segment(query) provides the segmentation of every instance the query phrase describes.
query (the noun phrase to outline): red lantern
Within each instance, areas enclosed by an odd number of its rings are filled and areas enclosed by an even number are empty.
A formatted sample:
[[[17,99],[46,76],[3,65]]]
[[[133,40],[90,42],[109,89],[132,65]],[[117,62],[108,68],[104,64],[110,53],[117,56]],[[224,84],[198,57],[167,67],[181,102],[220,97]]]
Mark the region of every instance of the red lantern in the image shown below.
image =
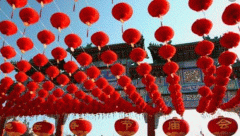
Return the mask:
[[[147,54],[145,50],[141,48],[138,47],[138,48],[133,49],[130,54],[129,57],[130,55],[131,60],[133,60],[133,61],[138,63],[142,61],[146,58]]]
[[[173,119],[168,120],[165,122],[164,122],[163,126],[163,130],[165,134],[171,136],[173,135],[176,136],[174,135],[179,136],[185,136],[189,131],[189,125],[185,120],[176,118],[175,116]]]
[[[77,62],[82,66],[88,66],[91,62],[92,64],[92,56],[87,53],[84,52],[80,54],[77,56]]]
[[[117,120],[115,123],[115,129],[118,134],[122,136],[131,136],[133,135],[138,131],[139,127],[138,123],[134,120],[130,119],[126,117],[127,118]]]
[[[82,42],[81,38],[76,34],[70,34],[66,36],[64,40],[65,44],[72,50],[70,51],[74,51],[74,49],[79,48],[77,47],[81,46]]]
[[[36,135],[41,136],[49,136],[53,134],[55,128],[54,125],[46,121],[41,121],[43,122],[38,122],[33,125],[33,131]]]
[[[57,47],[53,49],[51,53],[55,60],[57,60],[57,62],[58,64],[60,60],[61,61],[65,58],[67,57],[67,53],[65,49],[61,47]]]
[[[48,58],[43,54],[37,54],[37,55],[33,57],[33,61],[36,66],[41,67],[47,64],[48,62]]]
[[[27,51],[31,50],[32,49],[34,45],[31,39],[26,37],[21,37],[23,38],[19,38],[17,41],[17,45],[23,54],[24,53]]]
[[[199,36],[201,36],[209,34],[213,26],[212,22],[211,21],[211,20],[203,18],[201,19],[200,19],[197,20],[193,23],[191,28],[193,33]]]
[[[155,39],[160,42],[164,42],[165,43],[171,40],[174,36],[174,31],[171,27],[167,26],[162,26],[158,28],[155,32]]]
[[[10,46],[7,45],[7,46],[2,47],[0,51],[2,55],[5,59],[10,59],[16,56],[16,53],[14,48]]]
[[[116,60],[117,61],[118,56],[117,55],[114,51],[110,50],[106,50],[108,51],[103,52],[100,57],[101,57],[101,59],[106,65],[107,63],[107,67],[109,64],[113,64]]]
[[[168,10],[169,12],[170,6],[170,5],[168,1],[166,0],[154,0],[149,4],[148,9],[149,14],[153,17],[157,17],[160,18],[166,14],[167,14]]]
[[[130,19],[133,13],[133,9],[132,8],[129,4],[125,3],[121,2],[123,3],[119,3],[114,6],[112,10],[112,14],[114,18],[122,23],[122,24],[126,21]],[[123,31],[123,25],[122,27],[122,33]]]
[[[75,134],[76,135],[81,136],[86,135],[92,130],[92,126],[91,122],[88,121],[84,119],[77,119],[72,121],[71,121],[69,125],[71,132]]]
[[[10,36],[16,34],[18,29],[17,30],[17,26],[12,22],[7,20],[0,22],[0,29],[1,33],[7,36]]]
[[[24,134],[27,130],[27,129],[26,125],[18,121],[12,121],[14,122],[9,122],[6,124],[5,125],[5,130],[9,136],[20,136]]]
[[[51,66],[47,68],[46,71],[45,71],[48,76],[52,79],[58,76],[60,72],[58,68],[55,66]]]
[[[234,134],[237,130],[238,129],[238,125],[236,121],[233,119],[221,116],[218,117],[218,118],[211,120],[208,124],[208,128],[210,132],[216,136],[230,136]]]
[[[69,72],[69,76],[71,76],[73,72],[74,73],[78,68],[77,64],[73,61],[69,61],[64,64],[64,69],[68,74]]]
[[[140,41],[141,37],[141,33],[136,29],[132,28],[125,30],[122,36],[124,41],[133,47],[135,46],[133,45]]]
[[[67,14],[59,12],[57,13],[55,13],[51,16],[50,21],[53,27],[57,28],[59,31],[60,33],[61,29],[64,29],[70,25],[70,19]]]
[[[5,62],[1,64],[0,67],[1,71],[6,74],[11,73],[14,69],[14,65],[13,65],[9,62]]]
[[[27,4],[27,0],[8,0],[6,1],[10,4],[8,5],[11,5],[13,9],[18,8],[22,8],[23,7]]]
[[[91,40],[93,44],[97,46],[100,51],[101,49],[101,48],[108,44],[109,40],[109,38],[107,34],[102,31],[100,31],[95,33],[91,36]]]
[[[235,25],[240,22],[240,5],[238,3],[234,3],[232,4],[228,6],[227,6],[222,15],[222,21],[227,25]]]
[[[212,5],[213,1],[214,0],[189,0],[188,4],[191,9],[198,12],[201,11],[206,10]]]
[[[23,8],[19,13],[19,15],[25,26],[27,26],[37,23],[39,20],[39,16],[37,11],[36,11],[32,8]]]
[[[50,31],[48,30],[42,30],[44,31],[40,31],[37,35],[38,40],[44,45],[44,47],[45,49],[47,44],[48,45],[52,43],[55,39],[55,35]]]
[[[95,8],[91,7],[86,7],[84,8],[80,11],[79,16],[80,20],[89,27],[93,24],[97,22],[99,19],[99,13]],[[87,28],[87,38],[88,36],[89,28],[88,30]]]

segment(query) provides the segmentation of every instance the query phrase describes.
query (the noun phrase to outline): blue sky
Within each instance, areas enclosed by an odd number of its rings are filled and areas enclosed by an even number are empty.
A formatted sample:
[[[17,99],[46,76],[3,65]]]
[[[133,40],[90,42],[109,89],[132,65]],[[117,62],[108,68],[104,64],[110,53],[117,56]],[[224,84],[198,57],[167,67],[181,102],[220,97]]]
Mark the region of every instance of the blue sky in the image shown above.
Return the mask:
[[[61,31],[59,43],[55,42],[47,47],[46,53],[48,58],[53,58],[51,55],[51,50],[58,46],[67,47],[63,41],[66,35],[73,32],[79,35],[83,41],[83,46],[90,42],[90,37],[86,38],[86,32],[87,26],[80,21],[79,16],[79,12],[83,7],[90,6],[94,7],[100,12],[100,18],[98,22],[91,26],[89,35],[90,35],[97,31],[104,31],[109,35],[110,39],[109,44],[122,43],[121,23],[114,19],[111,14],[112,5],[111,0],[79,0],[76,4],[76,12],[72,11],[74,0],[55,0],[55,2],[45,6],[43,10],[42,17],[40,22],[27,28],[26,35],[32,39],[36,48],[33,49],[25,54],[23,58],[28,60],[32,58],[34,55],[43,51],[43,47],[36,37],[38,32],[44,29],[49,29],[57,36],[58,32],[57,29],[53,28],[50,23],[50,17],[53,13],[61,11],[69,15],[71,22],[70,27],[69,27]],[[198,13],[191,10],[188,6],[188,0],[183,0],[179,1],[173,0],[169,0],[171,5],[170,10],[167,15],[163,17],[163,24],[170,26],[174,29],[175,33],[172,43],[175,44],[191,42],[202,40],[202,38],[195,35],[191,32],[191,24],[197,19],[205,17],[202,12]],[[160,25],[160,20],[156,18],[152,18],[147,11],[147,7],[151,0],[114,0],[114,4],[121,2],[128,2],[133,8],[134,12],[132,18],[124,24],[124,29],[131,28],[136,28],[142,33],[145,39],[146,48],[151,43],[158,43],[154,37],[154,32]],[[221,15],[226,6],[232,3],[227,0],[215,0],[209,10],[205,12],[207,18],[213,21],[213,28],[210,33],[210,37],[219,36],[228,31],[232,31],[239,32],[236,26],[227,26],[222,23],[221,19]],[[95,119],[88,116],[87,117],[93,124],[94,128],[89,136],[100,136],[101,133],[105,136],[117,136],[113,126],[114,122],[117,118],[121,118],[116,114],[115,117],[100,119]],[[209,118],[204,118],[194,111],[187,111],[184,116],[186,120],[190,122],[191,130],[191,136],[201,129],[200,123],[207,135],[206,124]],[[8,19],[7,16],[10,17],[12,9],[5,0],[0,0],[0,21]],[[6,42],[15,48],[18,54],[13,60],[18,61],[20,58],[20,52],[16,45],[16,40],[22,36],[19,32],[15,35],[10,37],[4,37],[1,33],[0,36],[6,40]],[[133,116],[140,124],[139,132],[135,136],[145,136],[147,129],[142,117],[137,117]],[[19,17],[19,9],[14,10],[14,16],[12,20],[18,27],[20,31],[23,31],[24,27],[22,22]],[[38,11],[40,11],[41,5],[34,0],[28,0],[29,4],[26,6],[32,7]],[[156,132],[156,136],[163,135],[161,125],[166,119],[161,117],[159,126]],[[233,117],[239,121],[239,118],[235,115],[225,114]],[[65,127],[67,133],[71,134],[68,129],[68,123]],[[174,113],[166,118],[170,119],[173,115],[177,115]],[[239,53],[239,47],[233,50]],[[71,59],[69,53],[66,61]],[[5,77],[1,72],[0,78]],[[152,62],[151,58],[147,60],[147,62]],[[4,62],[2,57],[0,63]],[[240,0],[236,0],[237,3],[240,3]],[[9,76],[14,76],[14,72]],[[0,43],[2,43],[2,39],[0,39]],[[38,120],[41,120],[39,116]]]

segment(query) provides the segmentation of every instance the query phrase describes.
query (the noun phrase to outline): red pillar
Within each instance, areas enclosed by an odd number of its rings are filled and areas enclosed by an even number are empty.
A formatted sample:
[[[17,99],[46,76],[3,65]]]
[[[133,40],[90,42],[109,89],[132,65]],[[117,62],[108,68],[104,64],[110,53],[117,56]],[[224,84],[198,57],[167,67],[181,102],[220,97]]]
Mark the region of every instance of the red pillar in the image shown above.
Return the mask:
[[[64,130],[64,114],[61,115],[60,114],[57,120],[56,134],[56,136],[63,136]]]
[[[3,136],[4,134],[4,127],[6,120],[6,118],[5,117],[1,117],[0,122],[0,136]]]
[[[148,132],[148,136],[155,136],[155,115],[149,115],[148,113],[147,118],[147,122]]]

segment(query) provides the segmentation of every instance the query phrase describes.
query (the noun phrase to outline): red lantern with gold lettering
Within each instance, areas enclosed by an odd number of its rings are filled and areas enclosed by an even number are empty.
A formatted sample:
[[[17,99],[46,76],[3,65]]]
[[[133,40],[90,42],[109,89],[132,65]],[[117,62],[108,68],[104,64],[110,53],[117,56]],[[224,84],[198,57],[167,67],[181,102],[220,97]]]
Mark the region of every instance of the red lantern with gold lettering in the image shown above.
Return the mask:
[[[86,120],[81,118],[79,119],[78,119],[71,121],[69,125],[71,132],[77,135],[78,136],[82,136],[86,135],[91,131],[92,127],[91,121],[90,123],[88,120]]]
[[[12,136],[20,136],[24,134],[27,130],[27,129],[26,125],[18,121],[12,121],[14,122],[9,122],[6,124],[5,125],[5,130],[7,133],[7,135]]]
[[[45,121],[35,123],[33,126],[33,131],[36,135],[41,136],[48,136],[52,135],[55,129],[54,125],[44,120]]]
[[[233,119],[221,116],[218,117],[218,118],[211,120],[208,124],[208,128],[210,132],[216,136],[230,136],[234,134],[237,130],[238,129],[238,125],[236,121]]]
[[[115,123],[115,129],[118,134],[122,136],[131,136],[133,135],[138,131],[139,127],[138,123],[134,120],[130,119],[126,117],[127,118],[117,120]]]
[[[165,122],[164,122],[163,126],[163,130],[166,135],[170,136],[174,135],[175,136],[175,135],[180,136],[185,136],[189,131],[189,126],[187,122],[185,120],[176,118],[175,116],[173,119],[168,120]]]

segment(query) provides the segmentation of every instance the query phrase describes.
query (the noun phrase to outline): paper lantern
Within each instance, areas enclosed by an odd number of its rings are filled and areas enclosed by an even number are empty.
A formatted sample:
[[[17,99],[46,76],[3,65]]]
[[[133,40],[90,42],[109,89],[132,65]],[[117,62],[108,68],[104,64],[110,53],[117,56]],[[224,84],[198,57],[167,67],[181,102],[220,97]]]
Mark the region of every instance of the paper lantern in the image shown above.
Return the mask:
[[[118,134],[122,136],[131,136],[133,135],[138,131],[139,127],[138,123],[134,120],[130,119],[126,117],[127,118],[117,120],[115,123],[115,129]]]
[[[123,40],[127,43],[133,47],[135,46],[133,45],[140,41],[141,37],[141,33],[136,29],[132,28],[128,28],[130,29],[125,30],[122,36]]]
[[[34,45],[31,39],[27,37],[21,37],[23,38],[19,38],[17,41],[17,45],[23,54],[24,53],[27,51],[31,50],[32,49]]]
[[[195,48],[195,50],[196,54],[197,54],[201,56],[210,55],[214,49],[214,43],[210,41],[206,40],[202,40],[204,41],[199,42]]]
[[[174,36],[174,31],[171,27],[167,26],[162,26],[158,28],[155,32],[155,39],[160,42],[164,42],[165,43],[170,41]]]
[[[13,65],[9,62],[5,62],[1,64],[0,67],[1,71],[6,74],[11,73],[14,69],[14,65]]]
[[[21,8],[25,6],[26,5],[28,1],[26,0],[8,0],[6,1],[10,4],[8,5],[11,5],[13,9],[17,8]]]
[[[52,135],[55,129],[54,125],[44,120],[45,121],[35,123],[33,126],[33,129],[32,129],[35,134],[39,136],[44,136],[42,135],[47,136],[48,136]]]
[[[166,0],[155,0],[151,1],[151,2],[148,7],[148,11],[151,16],[154,17],[160,18],[167,14],[168,10],[169,12],[170,6],[170,5],[168,1]]]
[[[99,50],[101,50],[101,48],[108,44],[109,40],[109,39],[108,35],[104,32],[102,31],[100,31],[95,33],[91,36],[91,40],[94,45],[98,47]]]
[[[133,9],[132,8],[129,4],[121,2],[121,3],[116,4],[112,9],[112,14],[114,18],[122,23],[122,24],[126,21],[128,21],[131,17],[133,13]],[[122,26],[122,33],[123,31],[123,25]]]
[[[45,78],[45,76],[40,72],[34,72],[31,76],[32,79],[36,82],[42,82]]]
[[[70,51],[74,51],[74,49],[79,48],[77,47],[81,46],[82,42],[81,38],[76,34],[70,34],[66,36],[64,40],[65,44],[72,50]]]
[[[222,15],[222,21],[227,25],[235,25],[240,22],[240,5],[237,3],[233,3],[231,4],[228,6],[227,6]]]
[[[3,46],[0,51],[2,55],[5,59],[10,59],[16,56],[16,52],[14,48],[8,45],[7,46]]]
[[[124,73],[125,72],[125,68],[122,64],[118,63],[115,64],[110,68],[111,72],[114,76],[118,76],[118,77]]]
[[[76,135],[81,136],[86,135],[92,130],[92,126],[91,122],[90,122],[87,120],[83,119],[79,118],[81,119],[76,119],[70,122],[69,127],[72,133],[74,133]]]
[[[102,56],[100,56],[102,61],[106,64],[107,64],[108,67],[109,64],[113,64],[116,60],[117,61],[118,56],[115,52],[111,50],[106,50],[108,51],[104,51],[101,55]]]
[[[189,0],[188,4],[191,9],[198,12],[201,11],[206,10],[212,5],[213,1],[214,0]]]
[[[29,8],[24,8],[20,10],[19,15],[21,19],[22,20],[24,25],[27,26],[37,23],[39,20],[39,16],[37,11],[36,11],[32,8],[27,7]]]
[[[57,28],[59,31],[60,32],[62,31],[60,30],[67,28],[70,24],[70,19],[67,14],[59,12],[58,12],[56,13],[55,13],[51,16],[50,21],[53,27]]]
[[[37,34],[38,41],[39,40],[44,46],[45,49],[46,47],[46,46],[50,44],[55,40],[55,36],[51,31],[47,30],[43,30],[41,31]]]
[[[64,86],[69,83],[70,79],[68,78],[69,77],[64,74],[60,74],[57,78],[56,80],[59,85]]]
[[[130,54],[130,57],[133,61],[138,63],[142,61],[146,58],[147,55],[145,50],[141,48],[138,47],[138,48],[133,49]]]
[[[195,21],[192,25],[191,29],[193,33],[199,36],[203,36],[209,34],[213,26],[212,22],[211,21],[211,20],[204,18],[200,19],[199,19]]]
[[[10,36],[16,34],[18,30],[16,25],[12,22],[7,20],[3,21],[1,21],[0,24],[0,29],[1,33],[7,36]]]
[[[54,87],[55,86],[51,81],[47,81],[42,84],[43,89],[48,90],[46,91],[51,91]]]
[[[9,136],[20,136],[24,134],[27,130],[27,126],[24,124],[18,121],[12,121],[14,122],[9,122],[5,124],[5,130]]]
[[[175,116],[173,119],[168,120],[164,122],[163,126],[163,130],[166,135],[170,136],[174,135],[181,136],[185,136],[189,131],[189,126],[187,122],[185,120],[176,118]]]
[[[74,77],[75,81],[79,83],[83,83],[87,78],[87,74],[86,76],[85,72],[81,71],[79,71],[75,73],[73,77]]]
[[[61,61],[65,58],[67,57],[67,53],[65,49],[61,47],[58,47],[54,48],[51,52],[51,53],[55,60],[57,60],[57,62],[58,64],[60,60]]]
[[[77,57],[77,59],[76,59],[78,63],[82,66],[88,66],[91,62],[92,64],[92,56],[87,53],[83,52],[84,53],[80,53]]]
[[[28,61],[24,60],[19,60],[21,61],[17,62],[17,67],[19,71],[26,72],[30,70],[31,69],[31,65]]]
[[[208,128],[210,132],[216,136],[229,136],[234,135],[234,134],[237,130],[238,129],[238,125],[236,121],[234,119],[221,116],[218,117],[218,118],[211,120],[208,124]]]
[[[50,66],[45,70],[47,71],[45,71],[48,76],[52,79],[58,76],[60,72],[59,69],[55,66]]]
[[[226,48],[230,48],[237,47],[239,45],[240,41],[240,35],[237,33],[231,32],[227,32],[229,33],[225,33],[220,40],[220,44],[224,47]]]
[[[38,54],[33,57],[33,61],[36,66],[41,67],[45,66],[48,62],[48,58],[43,54]]]
[[[86,72],[87,76],[91,79],[96,79],[98,77],[100,77],[98,76],[102,73],[101,72],[96,66],[92,66],[86,70]]]
[[[79,16],[80,20],[89,27],[93,24],[97,22],[99,19],[99,13],[95,8],[91,7],[86,7],[84,8],[80,11]],[[87,32],[87,36],[88,38],[89,29],[88,27]]]
[[[78,69],[78,65],[73,61],[69,61],[65,63],[63,67],[64,67],[64,69],[68,74],[69,72],[70,77],[72,74],[73,73]]]

